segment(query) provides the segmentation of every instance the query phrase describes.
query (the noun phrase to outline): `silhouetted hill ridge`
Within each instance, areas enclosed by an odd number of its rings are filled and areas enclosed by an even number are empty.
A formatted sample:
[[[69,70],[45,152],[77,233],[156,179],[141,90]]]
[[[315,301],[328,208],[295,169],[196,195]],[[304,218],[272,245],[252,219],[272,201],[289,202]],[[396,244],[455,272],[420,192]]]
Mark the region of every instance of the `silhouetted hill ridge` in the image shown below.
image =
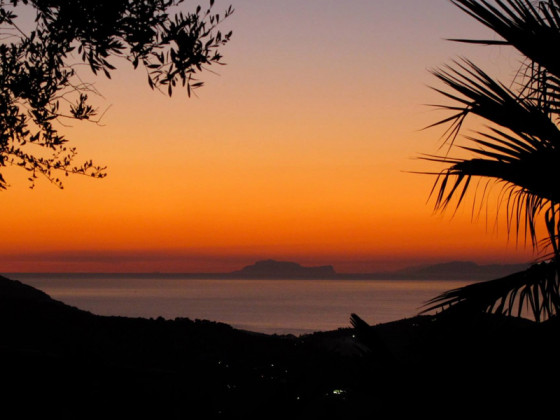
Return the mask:
[[[53,301],[47,294],[39,290],[15,280],[11,280],[3,276],[0,276],[0,299],[21,299],[46,302],[47,301]]]
[[[486,315],[467,320],[422,316],[374,326],[364,337],[364,330],[343,329],[298,337],[258,334],[237,330],[225,324],[183,318],[172,320],[98,316],[66,305],[29,286],[0,276],[0,367],[3,383],[8,385],[3,392],[3,412],[14,412],[17,418],[192,418],[327,418],[333,415],[342,418],[385,418],[384,412],[410,408],[415,414],[424,410],[433,414],[434,406],[445,411],[470,405],[497,408],[500,413],[514,401],[522,401],[528,406],[555,406],[557,387],[533,387],[558,375],[560,370],[555,362],[559,347],[559,320],[541,324],[519,319]],[[512,369],[520,360],[531,360],[531,369]],[[365,347],[372,337],[385,348]],[[493,381],[479,381],[489,375],[500,379],[500,387]],[[449,374],[451,368],[460,370],[460,374]]]

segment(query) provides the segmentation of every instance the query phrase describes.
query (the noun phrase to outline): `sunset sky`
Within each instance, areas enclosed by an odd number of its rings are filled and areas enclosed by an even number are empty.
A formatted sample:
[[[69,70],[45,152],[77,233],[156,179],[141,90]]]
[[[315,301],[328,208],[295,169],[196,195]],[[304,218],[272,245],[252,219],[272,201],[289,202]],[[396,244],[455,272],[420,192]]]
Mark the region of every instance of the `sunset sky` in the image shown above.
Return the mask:
[[[472,221],[472,197],[457,213],[433,214],[433,201],[427,201],[434,177],[409,173],[437,169],[417,157],[424,153],[438,153],[443,128],[421,129],[447,115],[425,105],[445,101],[428,86],[438,86],[428,71],[463,55],[508,83],[517,69],[518,56],[508,48],[474,46],[449,42],[445,38],[485,38],[494,36],[446,0],[308,0],[216,0],[216,11],[233,4],[236,13],[223,23],[223,30],[233,30],[232,42],[222,50],[227,65],[202,75],[206,85],[191,98],[178,89],[171,98],[149,89],[144,71],[133,72],[127,62],[112,61],[119,67],[110,80],[99,77],[95,85],[104,97],[95,99],[101,111],[107,110],[100,125],[79,122],[59,129],[79,147],[80,157],[108,166],[108,177],[100,181],[77,176],[66,179],[63,191],[42,180],[30,191],[26,173],[11,168],[2,170],[11,187],[0,195],[4,219],[0,225],[0,272],[151,272],[220,271],[238,269],[257,260],[270,258],[295,261],[308,265],[332,264],[338,272],[367,272],[452,260],[472,260],[482,264],[524,262],[536,257],[530,246],[508,237],[504,223],[497,222],[492,198],[489,212]]]

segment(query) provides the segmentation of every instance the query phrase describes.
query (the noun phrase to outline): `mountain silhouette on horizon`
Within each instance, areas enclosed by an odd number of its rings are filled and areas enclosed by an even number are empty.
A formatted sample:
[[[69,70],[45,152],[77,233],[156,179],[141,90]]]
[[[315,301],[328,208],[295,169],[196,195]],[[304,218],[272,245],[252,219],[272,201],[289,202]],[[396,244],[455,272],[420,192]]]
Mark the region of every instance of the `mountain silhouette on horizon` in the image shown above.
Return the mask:
[[[486,280],[504,277],[513,273],[525,270],[529,267],[529,263],[521,264],[498,264],[480,265],[471,261],[453,261],[423,266],[410,267],[390,273],[394,276],[399,276],[403,278],[416,279],[431,279],[435,280],[448,279],[461,279]]]
[[[229,274],[233,277],[254,278],[281,278],[285,279],[310,278],[335,278],[337,274],[332,265],[309,267],[305,267],[295,262],[279,261],[269,259],[255,262],[254,264],[246,266],[240,270],[234,271]]]
[[[365,273],[337,273],[332,265],[306,267],[296,262],[280,261],[271,259],[257,261],[238,270],[226,274],[229,278],[270,279],[373,279],[448,280],[472,280],[476,281],[500,278],[527,269],[530,264],[496,264],[480,265],[471,261],[455,261],[419,266],[414,266],[394,271]]]

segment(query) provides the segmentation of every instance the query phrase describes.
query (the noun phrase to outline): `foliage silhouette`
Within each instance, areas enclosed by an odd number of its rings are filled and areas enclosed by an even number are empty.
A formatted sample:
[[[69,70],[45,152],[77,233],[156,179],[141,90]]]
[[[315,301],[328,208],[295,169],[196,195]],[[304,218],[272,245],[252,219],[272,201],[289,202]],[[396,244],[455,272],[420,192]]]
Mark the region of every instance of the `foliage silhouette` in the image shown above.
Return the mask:
[[[222,56],[218,50],[230,40],[231,32],[223,34],[217,26],[234,11],[231,6],[221,14],[212,13],[213,0],[205,11],[199,5],[194,12],[170,14],[184,0],[0,0],[0,168],[15,164],[28,172],[31,188],[40,174],[62,189],[60,175],[79,174],[100,178],[105,176],[105,169],[88,161],[76,167],[73,163],[77,151],[57,129],[65,119],[97,121],[98,111],[87,99],[96,92],[92,84],[82,81],[76,69],[81,64],[86,64],[94,75],[101,73],[110,78],[115,66],[112,61],[123,57],[135,68],[144,67],[150,88],[166,91],[170,97],[177,86],[185,87],[188,95],[203,84],[196,76],[213,64],[222,64]],[[35,17],[32,28],[26,31],[15,13],[33,13]],[[0,189],[4,189],[9,185],[0,172]]]
[[[453,103],[439,106],[453,114],[431,126],[447,124],[448,128],[444,136],[450,151],[458,148],[472,153],[473,157],[423,156],[427,160],[441,163],[446,166],[437,176],[432,192],[437,210],[461,206],[468,190],[473,189],[472,179],[483,179],[482,203],[488,199],[488,190],[493,184],[501,187],[500,200],[506,211],[508,232],[530,238],[535,249],[545,252],[543,261],[523,272],[485,283],[473,285],[446,292],[428,302],[423,313],[436,309],[474,309],[501,314],[522,316],[526,310],[538,322],[559,314],[560,305],[559,280],[560,185],[556,174],[560,163],[560,130],[557,123],[560,110],[560,58],[553,47],[560,39],[560,1],[503,0],[490,3],[485,0],[450,0],[459,8],[498,34],[503,40],[453,40],[486,45],[502,45],[514,47],[525,57],[511,88],[494,79],[467,58],[432,72],[448,88],[436,90]],[[486,129],[466,137],[467,145],[455,144],[466,120],[471,114],[480,117],[489,123]],[[548,236],[541,242],[538,237],[538,224],[544,220]]]

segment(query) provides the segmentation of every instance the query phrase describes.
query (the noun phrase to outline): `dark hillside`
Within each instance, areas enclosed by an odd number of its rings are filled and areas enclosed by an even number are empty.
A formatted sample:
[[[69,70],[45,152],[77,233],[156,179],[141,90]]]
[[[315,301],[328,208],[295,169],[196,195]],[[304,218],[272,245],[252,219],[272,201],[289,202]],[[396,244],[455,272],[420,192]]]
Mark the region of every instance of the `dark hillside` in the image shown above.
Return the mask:
[[[543,379],[558,378],[558,323],[553,321],[540,325],[512,318],[481,317],[471,320],[437,319],[426,316],[376,326],[363,332],[347,329],[295,337],[258,334],[234,329],[228,325],[206,321],[102,317],[67,306],[28,286],[0,277],[0,370],[7,389],[3,391],[3,409],[20,413],[16,418],[53,415],[57,418],[236,418],[243,417],[280,418],[373,417],[382,413],[419,413],[463,407],[462,411],[476,413],[483,403],[485,410],[505,411],[511,401],[524,401],[524,405],[539,401],[535,409],[546,408],[555,401],[559,388],[555,381],[544,387]]]

